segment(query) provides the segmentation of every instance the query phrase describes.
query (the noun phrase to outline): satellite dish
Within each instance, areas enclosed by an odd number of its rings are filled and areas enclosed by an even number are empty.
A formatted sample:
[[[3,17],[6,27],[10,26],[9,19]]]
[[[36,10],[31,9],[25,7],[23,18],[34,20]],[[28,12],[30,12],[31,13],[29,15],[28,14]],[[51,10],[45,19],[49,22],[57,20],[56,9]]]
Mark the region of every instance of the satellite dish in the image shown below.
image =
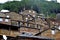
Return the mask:
[[[6,40],[7,40],[7,39],[6,35],[3,35],[3,39]]]

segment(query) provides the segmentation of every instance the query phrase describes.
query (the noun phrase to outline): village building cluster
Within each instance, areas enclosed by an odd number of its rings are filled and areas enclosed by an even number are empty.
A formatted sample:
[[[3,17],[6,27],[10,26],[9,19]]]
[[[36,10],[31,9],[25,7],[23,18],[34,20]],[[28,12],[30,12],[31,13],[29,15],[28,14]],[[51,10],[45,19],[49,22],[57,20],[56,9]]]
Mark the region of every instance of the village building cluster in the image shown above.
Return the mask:
[[[60,25],[59,27],[60,23],[60,22],[57,21],[57,20],[50,18],[46,18],[45,19],[44,14],[37,15],[39,14],[35,11],[33,10],[25,10],[18,13],[7,11],[9,10],[1,10],[0,13],[0,26],[1,24],[0,29],[0,35],[4,35],[14,37],[21,35],[30,36],[43,36],[57,39],[60,39],[59,35],[60,36],[59,32],[60,34],[59,30],[60,32]],[[6,26],[6,27],[5,28],[5,26]],[[57,26],[58,26],[58,27],[57,28]],[[54,30],[54,31],[53,32],[53,30]],[[55,33],[55,31],[56,31],[56,32]],[[52,32],[52,33],[51,34],[51,32]],[[58,36],[57,37],[57,35],[58,35]]]

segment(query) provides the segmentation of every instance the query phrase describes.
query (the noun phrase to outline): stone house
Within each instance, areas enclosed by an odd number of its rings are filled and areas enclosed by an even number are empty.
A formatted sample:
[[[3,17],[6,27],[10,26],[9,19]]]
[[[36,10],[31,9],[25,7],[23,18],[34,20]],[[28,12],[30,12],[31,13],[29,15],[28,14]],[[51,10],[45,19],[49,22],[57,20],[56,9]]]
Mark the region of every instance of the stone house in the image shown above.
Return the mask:
[[[0,11],[0,23],[5,24],[11,25],[11,20],[9,16],[4,14],[5,13],[1,13]]]
[[[56,29],[54,34],[52,30],[53,29],[49,29],[44,32],[36,36],[43,36],[53,38],[56,40],[60,40],[60,36],[59,38],[60,34],[60,32],[57,30]]]

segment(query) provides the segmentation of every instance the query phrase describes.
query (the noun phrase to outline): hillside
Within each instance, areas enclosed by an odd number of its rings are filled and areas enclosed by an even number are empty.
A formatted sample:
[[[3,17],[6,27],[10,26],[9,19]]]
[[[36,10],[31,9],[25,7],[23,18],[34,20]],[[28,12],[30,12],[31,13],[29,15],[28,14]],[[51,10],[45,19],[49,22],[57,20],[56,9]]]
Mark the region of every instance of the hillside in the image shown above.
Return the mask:
[[[49,15],[47,16],[51,17],[55,17],[56,13],[60,13],[60,4],[55,2],[50,2],[39,0],[24,0],[20,1],[21,2],[17,1],[7,2],[3,4],[0,4],[0,10],[3,9],[5,9],[16,12],[20,12],[22,10],[23,11],[25,7],[26,11],[27,9],[31,9],[35,10],[38,14],[42,13],[46,15],[45,16]]]

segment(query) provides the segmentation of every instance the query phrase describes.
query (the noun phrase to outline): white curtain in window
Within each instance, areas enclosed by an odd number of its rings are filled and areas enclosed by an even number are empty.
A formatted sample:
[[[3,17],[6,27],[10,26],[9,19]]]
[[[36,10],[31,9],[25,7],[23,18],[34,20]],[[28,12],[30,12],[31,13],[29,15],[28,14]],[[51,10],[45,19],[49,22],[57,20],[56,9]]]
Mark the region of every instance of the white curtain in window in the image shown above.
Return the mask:
[[[0,17],[0,21],[3,21],[2,17],[1,19]]]
[[[52,35],[55,35],[55,30],[53,30],[51,31]]]
[[[5,22],[9,22],[9,19],[5,19]]]

